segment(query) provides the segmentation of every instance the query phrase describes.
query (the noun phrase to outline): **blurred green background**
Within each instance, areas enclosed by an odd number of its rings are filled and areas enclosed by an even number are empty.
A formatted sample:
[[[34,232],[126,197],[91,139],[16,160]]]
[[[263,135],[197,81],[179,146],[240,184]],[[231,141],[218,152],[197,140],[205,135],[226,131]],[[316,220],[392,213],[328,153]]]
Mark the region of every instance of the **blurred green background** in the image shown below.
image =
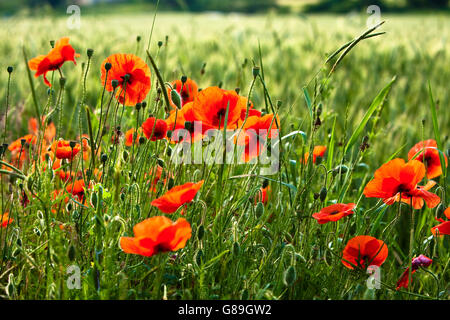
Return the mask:
[[[340,13],[352,11],[365,11],[368,6],[373,5],[377,5],[385,12],[402,12],[430,10],[449,10],[449,0],[256,0],[160,0],[160,10],[201,12],[205,11],[242,12],[250,13],[263,12],[271,9],[281,13],[300,12],[333,12]],[[122,10],[131,11],[139,11],[150,9],[155,6],[157,0],[2,0],[0,3],[0,15],[10,15],[18,13],[33,14],[42,10],[50,11],[55,10],[60,11],[66,9],[68,5],[75,4],[90,10],[90,12],[105,12]]]

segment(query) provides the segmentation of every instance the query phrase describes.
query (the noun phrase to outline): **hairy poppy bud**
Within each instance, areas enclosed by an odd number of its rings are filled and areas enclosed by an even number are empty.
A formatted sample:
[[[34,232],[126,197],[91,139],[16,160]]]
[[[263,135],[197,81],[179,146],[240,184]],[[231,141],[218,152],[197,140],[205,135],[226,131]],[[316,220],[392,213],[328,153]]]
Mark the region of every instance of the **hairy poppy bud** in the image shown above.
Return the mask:
[[[8,66],[7,68],[7,72],[11,74],[13,71],[13,67],[12,66]]]
[[[174,186],[174,180],[173,178],[169,178],[168,183],[168,190],[172,189]]]
[[[66,78],[62,77],[61,77],[59,81],[61,87],[65,87],[64,86],[66,82]]]
[[[340,165],[338,166],[333,169],[333,175],[340,174],[346,174],[344,173],[348,172],[348,167],[345,165]]]
[[[295,268],[291,265],[285,271],[283,277],[283,281],[286,286],[292,286],[296,280],[297,278],[296,272]]]
[[[314,196],[314,200],[317,200],[319,197],[319,193],[314,193],[313,198]]]
[[[38,237],[41,235],[41,231],[37,228],[34,228],[33,231]]]
[[[258,202],[256,206],[255,213],[255,214],[257,218],[261,217],[264,213],[264,206],[262,202]]]
[[[171,90],[170,92],[171,96],[171,99],[174,104],[175,104],[178,109],[181,109],[181,97],[179,93],[175,90]]]
[[[87,49],[87,54],[88,58],[91,58],[94,52],[94,50],[92,49]]]
[[[123,157],[124,161],[127,161],[128,159],[129,154],[127,150],[124,150],[123,153]]]
[[[322,187],[320,191],[319,196],[322,203],[326,198],[327,194],[327,189],[326,187]]]
[[[241,249],[239,243],[235,242],[233,244],[233,255],[235,256],[239,256]]]
[[[205,230],[204,231],[204,226],[202,225],[200,225],[197,230],[197,237],[200,241],[203,238]]]
[[[76,252],[75,249],[75,248],[71,243],[68,249],[68,257],[70,261],[74,261]]]
[[[106,63],[105,63],[104,67],[106,71],[108,71],[112,68],[112,64],[108,62]]]

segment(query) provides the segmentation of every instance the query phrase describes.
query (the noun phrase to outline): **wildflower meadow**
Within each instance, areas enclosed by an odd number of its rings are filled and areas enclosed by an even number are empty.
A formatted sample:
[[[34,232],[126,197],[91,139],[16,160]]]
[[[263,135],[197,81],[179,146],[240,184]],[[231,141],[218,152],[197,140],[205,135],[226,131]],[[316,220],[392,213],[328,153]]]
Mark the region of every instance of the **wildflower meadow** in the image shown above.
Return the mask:
[[[450,94],[450,19],[447,13],[383,14],[375,18],[369,13],[300,15],[270,11],[253,15],[242,14],[159,12],[155,6],[145,12],[90,13],[76,6],[66,12],[37,15],[13,15],[0,19],[0,162],[1,168],[0,297],[13,300],[342,300],[449,300],[450,195],[449,164]]]

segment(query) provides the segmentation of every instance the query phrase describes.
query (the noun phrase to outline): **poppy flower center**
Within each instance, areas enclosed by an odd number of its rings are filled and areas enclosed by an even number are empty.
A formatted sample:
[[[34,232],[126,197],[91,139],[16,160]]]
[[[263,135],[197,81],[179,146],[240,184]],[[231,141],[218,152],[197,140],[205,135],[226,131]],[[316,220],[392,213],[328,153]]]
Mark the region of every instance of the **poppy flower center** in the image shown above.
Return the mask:
[[[339,211],[337,210],[335,210],[330,213],[328,214],[331,215],[335,215],[339,213]]]

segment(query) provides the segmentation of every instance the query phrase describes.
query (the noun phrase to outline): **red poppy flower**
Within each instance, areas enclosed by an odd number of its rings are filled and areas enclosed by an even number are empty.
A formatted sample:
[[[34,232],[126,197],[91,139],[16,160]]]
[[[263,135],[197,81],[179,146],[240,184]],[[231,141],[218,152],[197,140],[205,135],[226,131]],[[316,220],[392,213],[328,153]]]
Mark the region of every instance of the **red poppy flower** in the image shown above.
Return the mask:
[[[265,206],[266,203],[267,205],[268,199],[271,193],[271,189],[269,185],[267,187],[263,188],[261,188],[255,197],[255,206],[258,202],[262,202]]]
[[[10,217],[8,211],[1,216],[0,223],[1,223],[0,226],[1,228],[5,228],[6,226],[14,221],[14,219]]]
[[[315,164],[318,158],[323,158],[324,155],[327,149],[327,147],[325,146],[315,146],[313,150],[313,163]],[[309,156],[309,152],[306,152],[304,155],[304,161],[302,161],[306,164],[308,160]]]
[[[353,214],[353,210],[357,205],[353,203],[345,204],[341,203],[337,203],[324,208],[320,210],[320,212],[312,214],[312,217],[316,219],[320,225],[332,221],[337,221],[346,216]]]
[[[20,142],[24,139],[26,144],[30,144],[35,145],[37,140],[36,136],[32,135],[33,134],[28,134],[18,139],[13,142],[8,146],[8,150],[9,150],[13,153],[18,153],[22,148],[22,152],[25,152],[23,151],[28,148],[24,147],[26,146],[22,147],[22,142]]]
[[[76,143],[73,149],[70,146],[70,142],[65,140],[57,140],[59,141],[54,141],[51,146],[52,151],[58,159],[68,159],[72,160],[78,153],[81,149],[80,143]]]
[[[261,117],[262,113],[261,111],[254,109],[254,106],[252,102],[250,100],[250,105],[249,110],[248,117],[255,116]],[[248,99],[244,97],[240,97],[240,98],[245,100],[243,100],[244,104],[240,104],[244,106],[241,111],[241,113],[240,120],[244,122],[247,111],[247,103]],[[240,123],[239,126],[241,125]]]
[[[432,228],[431,229],[432,234],[435,236],[450,235],[450,207],[444,211],[444,213],[448,220],[446,221],[441,218],[437,218],[435,219],[439,222],[441,222],[442,223]]]
[[[203,180],[196,183],[189,182],[179,186],[174,187],[166,192],[164,195],[152,201],[151,204],[156,207],[160,210],[165,213],[173,213],[178,210],[178,208],[187,203],[191,202],[203,184]]]
[[[405,193],[401,201],[411,205],[411,197],[412,199],[412,205],[414,209],[421,209],[424,204],[424,198],[428,207],[433,208],[437,206],[440,202],[440,197],[435,194],[428,191],[437,183],[433,180],[429,180],[425,186],[417,186],[414,192]],[[385,203],[389,205],[399,201],[400,195],[396,194],[395,196],[384,200]]]
[[[267,139],[268,138],[272,139],[278,136],[278,132],[276,124],[278,122],[279,124],[279,117],[275,121],[273,114],[269,114],[262,117],[252,116],[248,118],[243,128],[243,132],[239,134],[237,143],[240,145],[245,145],[243,157],[242,157],[245,162],[247,162],[256,157],[258,157]]]
[[[125,146],[127,146],[129,147],[133,145],[133,137],[136,131],[134,128],[133,128],[126,131],[125,136]],[[138,131],[136,134],[135,144],[138,145],[139,143],[139,141],[140,135]]]
[[[41,126],[45,126],[44,137],[46,141],[46,142],[51,143],[51,142],[54,138],[56,134],[56,128],[53,122],[50,122],[46,125],[44,125],[45,121],[45,117],[42,117]],[[30,118],[28,122],[28,125],[29,133],[35,136],[38,136],[39,126],[38,122],[36,118]]]
[[[134,237],[120,237],[120,245],[123,251],[126,253],[136,254],[149,257],[160,252],[176,251],[184,247],[185,247],[187,241],[191,236],[192,232],[190,224],[183,218],[179,218],[175,223],[163,216],[154,216],[156,217],[149,218],[135,225],[133,229],[134,233]]]
[[[228,107],[228,116],[227,127],[230,128],[236,125],[240,119],[241,115],[242,109],[246,107],[246,99],[242,99],[235,91],[230,91],[215,87],[209,87],[199,92],[193,103],[193,112],[195,120],[202,121],[205,131],[210,128],[223,128],[224,126],[226,113]]]
[[[164,120],[153,118],[155,117],[149,117],[142,125],[142,129],[145,136],[152,141],[160,140],[164,138],[165,138],[168,129],[167,128],[167,124]]]
[[[111,92],[114,90],[110,80],[116,80],[119,82],[119,86],[116,90],[116,97],[120,103],[124,104],[127,106],[134,106],[144,100],[150,90],[151,85],[150,76],[150,69],[146,63],[139,57],[133,54],[114,54],[103,60],[101,71],[101,80],[103,85],[105,85],[105,80],[107,79],[106,90]],[[107,78],[104,65],[109,62],[112,67],[108,72]],[[128,77],[127,81],[124,80]]]
[[[85,183],[83,179],[81,179],[76,181],[68,183],[67,187],[66,188],[67,192],[71,193],[72,195],[77,196],[80,200],[83,198],[85,191]]]
[[[442,169],[439,152],[437,148],[437,144],[435,140],[429,138],[429,140],[418,142],[408,153],[408,160],[410,160],[417,155],[415,159],[426,164],[427,176],[428,179],[432,179],[441,175],[442,173]],[[448,161],[446,156],[444,155],[445,163],[447,167]]]
[[[417,185],[423,178],[425,174],[425,167],[423,163],[416,160],[412,160],[406,163],[403,159],[397,158],[388,162],[375,171],[374,178],[366,186],[363,193],[367,197],[382,198],[386,204],[391,204],[398,200],[401,194],[402,201],[406,199],[405,203],[411,203],[411,198],[413,198],[413,205],[417,207],[422,203],[416,198],[421,198],[426,202],[428,207],[432,208],[436,206],[440,200],[438,196],[426,190],[430,188],[431,183],[424,187],[418,187]]]
[[[349,240],[343,252],[343,258],[341,262],[349,269],[353,269],[356,267],[365,269],[371,265],[381,266],[387,258],[388,254],[388,249],[386,244],[382,241],[370,236],[365,235],[361,235],[353,238]]]
[[[198,87],[195,81],[189,78],[188,78],[186,82],[183,84],[181,80],[176,80],[172,82],[172,87],[180,94],[181,100],[181,107],[190,102],[192,102],[197,95],[198,93]],[[173,108],[177,108],[177,106],[172,102],[171,95],[171,91],[170,87],[167,91],[169,97],[170,103]]]
[[[51,83],[46,79],[47,72],[57,70],[67,61],[72,61],[76,65],[75,57],[79,57],[80,55],[76,53],[73,47],[69,43],[69,38],[65,37],[66,38],[62,38],[56,42],[54,48],[46,55],[41,55],[30,60],[29,59],[28,65],[31,70],[36,71],[35,76],[36,78],[43,74],[44,82],[47,86],[51,87]]]
[[[420,256],[412,259],[411,277],[412,279],[412,274],[420,267],[427,267],[431,265],[433,260],[429,258],[422,254]],[[403,273],[399,280],[397,282],[397,286],[396,290],[398,290],[402,287],[407,288],[409,284],[408,277],[409,279],[409,266]]]

